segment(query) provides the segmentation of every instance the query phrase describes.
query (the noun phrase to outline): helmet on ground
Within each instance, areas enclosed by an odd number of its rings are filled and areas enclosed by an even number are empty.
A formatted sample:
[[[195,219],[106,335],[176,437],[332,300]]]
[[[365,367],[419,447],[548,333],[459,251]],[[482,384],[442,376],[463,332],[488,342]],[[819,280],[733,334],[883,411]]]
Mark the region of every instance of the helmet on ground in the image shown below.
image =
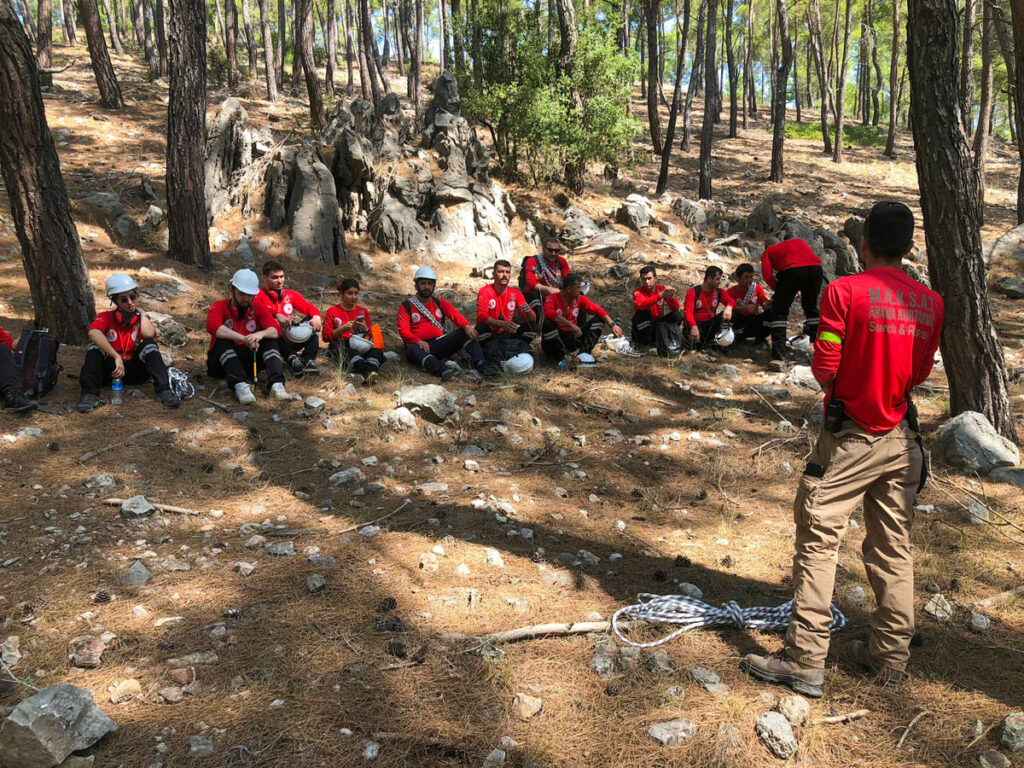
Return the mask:
[[[583,352],[576,356],[576,362],[581,365],[596,365],[596,360],[592,354]]]
[[[249,269],[242,268],[236,271],[230,280],[230,284],[240,292],[248,295],[255,296],[260,293],[259,280],[255,272]]]
[[[285,331],[285,337],[294,344],[304,344],[311,337],[313,332],[311,326],[307,323],[302,323],[289,326]]]
[[[503,362],[502,366],[507,373],[516,374],[522,374],[529,373],[534,368],[534,360],[533,356],[527,353],[520,353]]]
[[[611,336],[606,343],[612,350],[620,354],[629,354],[632,350],[630,339],[626,337],[618,338]]]
[[[373,346],[372,342],[367,339],[363,336],[356,334],[352,334],[349,338],[349,347],[354,351],[358,353],[365,353],[371,350]]]
[[[437,280],[436,274],[432,268],[428,267],[420,267],[416,272],[414,276],[414,281],[422,279],[427,279],[435,281]]]
[[[733,342],[735,337],[731,326],[725,326],[715,335],[715,343],[720,346],[730,346]]]
[[[135,281],[129,275],[121,273],[116,273],[111,275],[106,279],[105,286],[106,295],[109,297],[136,289],[138,287]]]
[[[806,334],[798,337],[791,341],[791,347],[796,350],[808,351],[812,345],[811,338]]]

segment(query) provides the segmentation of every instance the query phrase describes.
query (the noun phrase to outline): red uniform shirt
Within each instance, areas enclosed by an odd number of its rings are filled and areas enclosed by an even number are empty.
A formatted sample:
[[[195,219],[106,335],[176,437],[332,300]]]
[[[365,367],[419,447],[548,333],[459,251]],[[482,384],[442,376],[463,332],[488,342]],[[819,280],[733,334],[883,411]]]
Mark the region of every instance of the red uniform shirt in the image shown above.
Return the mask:
[[[525,315],[529,307],[523,295],[518,289],[507,286],[502,294],[497,293],[493,284],[482,287],[478,294],[476,316],[476,323],[485,323],[489,319],[498,319],[511,322],[517,311]],[[498,328],[491,328],[492,332],[496,334],[504,333],[504,329]]]
[[[747,304],[763,307],[768,301],[768,298],[761,286],[756,283],[753,283],[755,290],[749,302],[744,301],[748,290],[737,284],[726,290],[727,295],[732,298],[736,306]]]
[[[432,299],[427,302],[421,302],[426,310],[431,313],[441,327],[437,327],[428,319],[422,316],[419,310],[408,300],[404,301],[399,307],[397,319],[397,327],[403,342],[407,345],[415,344],[419,341],[429,341],[444,335],[443,325],[446,318],[458,327],[465,327],[471,323],[463,316],[448,302],[442,299]]]
[[[211,350],[216,340],[216,332],[222,325],[244,336],[270,327],[277,328],[279,335],[281,331],[278,323],[267,306],[255,304],[255,300],[244,313],[240,315],[235,312],[230,299],[224,299],[213,304],[208,312],[206,326],[211,338]],[[241,345],[242,341],[235,344]]]
[[[0,343],[4,344],[13,350],[14,343],[14,339],[0,326]]]
[[[372,324],[368,310],[358,305],[351,310],[346,310],[338,304],[328,308],[324,321],[322,334],[323,340],[329,344],[334,341],[333,334],[341,326],[349,322],[359,319],[368,327]],[[340,338],[346,340],[352,335],[353,331],[345,331]]]
[[[279,314],[290,318],[295,313],[300,318],[307,316],[321,316],[320,311],[297,292],[288,289],[282,290],[280,294],[263,289],[253,300],[254,304],[267,307],[275,316]]]
[[[544,314],[546,318],[553,320],[560,316],[565,318],[574,324],[578,324],[580,309],[590,315],[595,315],[603,318],[609,316],[605,310],[581,294],[571,301],[566,300],[564,292],[560,291],[558,293],[550,294],[546,298],[544,306]]]
[[[120,324],[117,310],[110,310],[98,314],[87,330],[100,330],[117,353],[123,357],[130,358],[134,353],[137,344],[141,338],[140,326],[138,318],[131,327]]]
[[[763,253],[761,262],[762,276],[764,280],[772,289],[776,289],[776,280],[775,273],[796,267],[821,265],[820,257],[816,256],[808,244],[803,239],[795,238],[775,244],[766,249]]]
[[[701,322],[705,322],[713,318],[719,305],[735,306],[735,302],[727,292],[719,288],[709,292],[704,292],[702,284],[691,288],[687,293],[685,299],[685,317],[688,325],[693,326]]]
[[[634,307],[635,311],[649,310],[653,319],[657,319],[680,308],[680,302],[676,296],[665,300],[661,295],[666,287],[662,285],[655,285],[652,291],[648,291],[644,286],[640,285],[633,292]]]
[[[556,288],[561,287],[550,283],[542,271],[538,277],[538,260],[542,258],[541,256],[535,256],[530,258],[526,261],[524,269],[526,270],[525,283],[526,291],[535,290],[538,282],[547,286]],[[557,268],[548,263],[547,265],[551,272],[558,274],[562,279],[571,271],[567,261],[559,255],[557,262]]]
[[[835,378],[825,402],[834,397],[845,403],[846,415],[869,433],[887,432],[898,425],[907,413],[905,395],[929,376],[940,337],[945,308],[941,297],[897,268],[880,266],[862,273],[833,281],[826,288],[821,300],[819,328],[812,369],[817,381],[826,383]]]

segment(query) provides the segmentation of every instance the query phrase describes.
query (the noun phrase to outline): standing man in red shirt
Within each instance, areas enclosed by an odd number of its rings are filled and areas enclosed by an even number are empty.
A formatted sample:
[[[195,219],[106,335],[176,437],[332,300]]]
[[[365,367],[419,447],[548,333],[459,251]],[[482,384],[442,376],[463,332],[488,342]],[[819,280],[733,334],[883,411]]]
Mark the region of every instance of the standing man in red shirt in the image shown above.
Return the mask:
[[[18,414],[27,413],[35,409],[38,405],[23,394],[21,372],[17,365],[13,353],[14,339],[0,326],[0,395],[6,408]]]
[[[544,242],[541,254],[525,258],[522,263],[519,278],[519,288],[536,317],[538,322],[526,330],[526,337],[531,341],[538,335],[541,316],[543,315],[545,301],[548,296],[558,292],[563,286],[564,277],[570,273],[569,263],[561,257],[562,247],[558,240],[550,239]]]
[[[770,302],[763,289],[754,281],[754,266],[748,263],[743,263],[734,271],[738,283],[725,291],[736,304],[732,317],[732,324],[736,341],[753,340],[759,349],[762,349],[769,332],[764,323],[764,314]]]
[[[446,360],[461,350],[466,352],[474,369],[471,373],[479,380],[485,363],[484,355],[478,340],[478,333],[474,326],[447,301],[432,298],[437,279],[434,270],[428,267],[420,267],[414,275],[415,295],[402,302],[397,313],[397,328],[406,348],[407,360],[445,381],[455,378],[460,373],[456,365],[446,365]],[[446,320],[456,326],[455,330],[446,333],[444,324]]]
[[[704,349],[715,343],[716,338],[724,323],[731,322],[734,302],[730,295],[720,288],[723,270],[716,266],[710,266],[705,269],[703,284],[692,287],[685,296],[684,313],[686,325],[686,339],[690,349]],[[717,311],[722,308],[722,312]]]
[[[278,343],[280,327],[270,310],[264,305],[257,305],[254,300],[260,291],[259,280],[255,272],[242,268],[235,272],[230,281],[230,298],[213,303],[207,315],[207,330],[212,339],[207,358],[207,372],[213,378],[225,378],[241,405],[252,404],[256,399],[250,388],[254,364],[266,370],[269,394],[277,400],[291,400],[291,395],[285,391],[283,362]]]
[[[166,368],[156,342],[157,332],[152,320],[135,305],[138,298],[137,284],[129,275],[116,273],[107,277],[105,290],[115,309],[99,313],[87,330],[89,341],[80,375],[81,397],[76,409],[81,413],[89,413],[100,405],[99,393],[102,386],[110,384],[114,379],[121,379],[128,384],[140,384],[152,378],[157,399],[167,407],[177,407],[181,400],[171,389]]]
[[[658,354],[663,357],[680,351],[682,343],[681,325],[684,318],[675,288],[658,284],[656,268],[652,265],[646,265],[640,269],[640,282],[633,292],[634,312],[631,324],[631,340],[638,346],[656,345]]]
[[[769,236],[765,241],[766,247],[761,260],[762,276],[767,285],[774,290],[770,316],[765,318],[765,326],[769,328],[772,340],[772,359],[787,361],[786,341],[789,312],[797,293],[801,295],[801,305],[805,315],[803,334],[814,338],[818,328],[818,299],[823,279],[821,261],[804,240],[796,238],[780,242],[777,238]]]
[[[741,664],[748,673],[763,680],[784,684],[806,695],[821,697],[838,550],[852,510],[863,501],[866,535],[862,550],[866,572],[876,598],[869,641],[851,643],[851,656],[890,690],[896,690],[904,677],[914,625],[913,563],[910,536],[915,496],[923,485],[924,456],[910,391],[929,376],[940,337],[945,306],[938,294],[902,272],[901,261],[912,245],[914,224],[912,212],[902,203],[885,202],[874,205],[866,220],[860,249],[867,271],[833,281],[824,292],[812,371],[826,391],[824,425],[800,482],[794,505],[796,528],[792,609],[782,652],[773,656],[748,655]]]
[[[511,264],[505,260],[497,260],[493,268],[493,284],[482,287],[478,292],[476,316],[478,339],[488,363],[484,373],[497,373],[501,363],[519,355],[528,355],[531,359],[530,340],[526,335],[531,326],[536,323],[537,317],[520,291],[510,286]],[[522,324],[515,322],[516,318],[527,321]]]
[[[296,291],[285,289],[285,272],[282,265],[275,261],[267,261],[262,268],[263,288],[254,300],[254,304],[268,308],[274,316],[282,331],[279,343],[281,353],[294,375],[301,376],[304,372],[319,373],[315,361],[319,351],[319,334],[322,329],[321,312]],[[305,341],[294,341],[308,332],[298,327],[307,322],[311,331]]]
[[[581,278],[572,272],[563,277],[561,290],[547,297],[544,308],[544,321],[542,333],[542,350],[555,362],[562,362],[567,357],[578,357],[584,354],[589,356],[606,325],[618,339],[624,335],[622,329],[605,310],[581,294]]]

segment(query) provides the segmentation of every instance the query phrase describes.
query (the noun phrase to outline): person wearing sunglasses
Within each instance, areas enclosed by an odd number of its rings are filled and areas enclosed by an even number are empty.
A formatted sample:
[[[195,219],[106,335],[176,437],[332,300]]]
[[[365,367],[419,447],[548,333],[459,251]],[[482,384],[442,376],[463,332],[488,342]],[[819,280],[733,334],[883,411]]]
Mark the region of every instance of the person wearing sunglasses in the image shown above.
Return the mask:
[[[558,240],[550,239],[544,242],[541,254],[524,258],[521,264],[519,279],[519,288],[538,321],[527,324],[524,335],[529,341],[539,335],[545,301],[549,295],[557,294],[563,287],[563,280],[571,271],[569,264],[561,255],[562,247]]]
[[[110,384],[116,378],[133,385],[152,379],[157,400],[169,408],[178,407],[181,399],[171,390],[166,366],[163,361],[156,339],[157,331],[151,319],[137,307],[138,285],[127,274],[115,273],[106,278],[105,291],[115,308],[99,313],[88,329],[89,343],[80,375],[81,397],[76,409],[82,413],[89,413],[101,404],[99,396],[101,387]]]

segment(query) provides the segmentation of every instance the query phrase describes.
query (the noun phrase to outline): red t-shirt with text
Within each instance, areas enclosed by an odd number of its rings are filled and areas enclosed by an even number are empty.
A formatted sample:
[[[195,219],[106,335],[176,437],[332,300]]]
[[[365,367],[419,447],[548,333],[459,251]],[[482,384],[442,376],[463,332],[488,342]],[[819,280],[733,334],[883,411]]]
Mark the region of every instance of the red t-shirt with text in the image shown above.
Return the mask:
[[[280,314],[290,318],[295,313],[299,318],[306,316],[321,316],[320,311],[299,293],[293,290],[285,289],[279,293],[263,289],[253,300],[254,304],[267,307],[275,316]]]

